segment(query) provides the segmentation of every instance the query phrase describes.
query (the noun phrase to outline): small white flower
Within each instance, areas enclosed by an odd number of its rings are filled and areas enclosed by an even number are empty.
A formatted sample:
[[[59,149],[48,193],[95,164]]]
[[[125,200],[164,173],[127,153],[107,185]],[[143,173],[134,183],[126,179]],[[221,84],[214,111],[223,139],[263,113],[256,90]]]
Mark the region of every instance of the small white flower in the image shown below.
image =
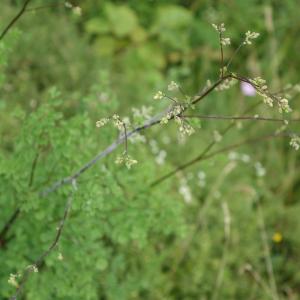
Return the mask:
[[[273,100],[270,96],[263,94],[262,97],[263,95],[263,99],[264,103],[271,107],[273,107]]]
[[[217,142],[217,143],[221,141],[222,139],[222,135],[216,130],[214,130],[213,135],[215,142]]]
[[[226,31],[226,29],[224,23],[222,23],[218,25],[214,24],[212,24],[213,28],[218,32],[221,33]]]
[[[279,111],[280,113],[284,112],[287,113],[291,112],[291,108],[290,108],[288,100],[285,98],[280,99],[278,101]]]
[[[160,100],[164,98],[164,95],[162,91],[158,91],[154,96],[153,98],[156,100]]]
[[[169,119],[167,116],[165,116],[161,118],[160,123],[160,124],[164,124],[163,125],[168,123]]]
[[[73,13],[78,16],[81,16],[82,14],[82,9],[78,6],[77,6],[73,8]]]
[[[221,40],[220,41],[223,46],[226,46],[231,44],[230,38],[221,38]]]
[[[266,175],[266,171],[265,169],[260,162],[256,162],[254,166],[256,171],[256,175],[259,177],[262,177]]]
[[[58,259],[58,260],[62,261],[64,258],[62,254],[63,253],[59,253],[57,257]]]
[[[156,157],[155,160],[158,165],[163,165],[165,163],[165,159],[167,155],[166,151],[165,150],[161,150]]]
[[[179,192],[182,196],[184,200],[187,204],[190,204],[192,201],[192,194],[190,189],[185,179],[182,179],[179,187]]]
[[[300,146],[300,137],[295,135],[295,136],[292,137],[290,141],[290,146],[294,148],[296,151],[299,150]]]
[[[116,164],[125,164],[125,165],[129,170],[131,167],[131,166],[137,163],[137,160],[131,158],[131,156],[127,154],[123,154],[123,155],[117,157],[115,161]]]
[[[152,153],[155,154],[159,153],[160,149],[159,150],[158,144],[156,140],[153,139],[149,141],[149,143],[151,150]]]
[[[181,124],[179,128],[179,130],[182,135],[186,135],[188,136],[192,135],[195,131],[193,127],[188,124],[182,123]]]
[[[144,136],[139,133],[137,133],[133,134],[130,138],[131,139],[129,139],[132,144],[141,143],[145,143],[146,141],[146,140],[145,136]]]
[[[199,179],[198,184],[200,187],[204,187],[206,184],[206,173],[202,171],[199,171],[197,175],[198,179]]]
[[[176,107],[175,105],[171,113],[175,116],[180,114],[180,113],[184,111],[184,107],[180,105],[176,105]]]
[[[8,283],[11,285],[15,287],[18,287],[19,285],[16,278],[17,278],[17,275],[15,274],[10,274],[10,276],[8,280]]]
[[[96,122],[96,127],[100,128],[101,127],[102,127],[108,123],[109,121],[109,119],[107,118],[104,118],[100,119],[100,120]]]
[[[245,154],[242,154],[241,157],[241,161],[245,163],[249,163],[251,159],[249,155]]]
[[[67,0],[64,4],[66,8],[71,8],[74,6],[69,2]]]
[[[112,118],[113,118],[113,121],[116,128],[117,126],[117,129],[122,130],[124,129],[124,122],[120,119],[119,115],[115,114],[114,114]]]
[[[245,34],[245,39],[243,43],[245,45],[250,45],[252,44],[252,40],[257,38],[260,34],[259,33],[247,31]]]
[[[237,83],[237,80],[235,79],[229,78],[225,80],[216,88],[217,91],[221,91],[226,90],[230,88]],[[223,73],[226,73],[226,69],[223,68]]]
[[[170,81],[172,82],[168,85],[168,90],[171,91],[177,91],[179,89],[179,85],[174,81]]]
[[[228,159],[234,161],[238,159],[238,153],[233,151],[231,151],[230,153],[229,151],[228,158]]]
[[[135,118],[139,118],[147,120],[151,118],[151,114],[152,114],[153,107],[149,106],[151,107],[142,106],[141,109],[136,108],[132,108],[133,116]]]

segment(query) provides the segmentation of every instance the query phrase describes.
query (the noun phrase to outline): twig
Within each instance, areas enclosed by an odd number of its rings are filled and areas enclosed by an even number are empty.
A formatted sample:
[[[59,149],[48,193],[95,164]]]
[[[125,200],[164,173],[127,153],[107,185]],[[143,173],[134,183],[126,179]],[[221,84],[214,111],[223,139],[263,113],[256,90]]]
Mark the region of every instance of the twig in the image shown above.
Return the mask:
[[[44,197],[60,188],[61,187],[67,184],[69,184],[83,174],[87,170],[95,164],[101,159],[105,157],[114,151],[119,145],[123,143],[126,137],[125,134],[121,136],[114,142],[103,151],[99,153],[91,160],[82,167],[75,173],[56,182],[49,187],[40,192],[40,196]],[[160,123],[161,119],[165,112],[163,112],[154,117],[141,126],[136,128],[131,131],[127,133],[127,138],[129,138],[136,133],[151,127]],[[214,83],[209,89],[205,90],[202,94],[198,96],[193,100],[192,104],[196,104],[203,99],[215,89],[219,85],[226,79],[232,75],[228,75],[221,78]],[[173,115],[170,120],[175,119]]]
[[[232,62],[235,57],[243,45],[243,41],[236,49],[233,54],[230,58],[226,66],[226,69],[228,69]]]
[[[124,130],[124,134],[125,146],[125,153],[127,156],[128,152],[128,142],[127,131],[126,124],[123,122],[122,122]]]
[[[18,207],[13,213],[9,219],[5,224],[2,229],[0,233],[0,248],[5,245],[6,239],[6,237],[7,233],[18,217],[20,213],[20,209]]]
[[[272,133],[274,134],[270,134],[254,138],[247,139],[238,143],[233,144],[225,147],[206,155],[206,154],[215,143],[216,142],[211,142],[204,150],[202,153],[193,159],[182,165],[181,165],[165,175],[157,179],[150,184],[150,187],[154,187],[171,177],[178,172],[183,170],[201,161],[212,157],[218,154],[219,154],[230,151],[231,150],[239,147],[246,144],[253,144],[259,142],[268,140],[272,138],[281,137],[288,137],[292,135],[294,133],[284,133],[276,134]]]
[[[30,175],[28,186],[29,187],[31,187],[33,183],[34,179],[35,172],[39,156],[39,152],[37,152],[32,164]]]
[[[9,219],[5,224],[0,233],[0,247],[5,244],[5,238],[9,230],[15,222],[19,216],[21,211],[20,208],[17,208],[13,213]],[[34,176],[38,160],[39,154],[39,152],[37,152],[35,157],[32,163],[29,179],[28,185],[29,189],[32,185],[34,181]]]
[[[74,193],[77,189],[75,180],[73,180],[72,183],[73,187],[73,191],[72,193],[69,197],[65,206],[64,213],[62,219],[61,219],[55,236],[51,244],[46,251],[43,252],[38,259],[36,259],[34,263],[28,267],[26,269],[23,275],[20,283],[15,294],[9,299],[12,300],[16,300],[21,293],[31,273],[34,272],[34,268],[38,268],[43,264],[44,260],[52,251],[57,245],[61,237],[64,227],[67,218],[71,209],[74,196]]]
[[[181,117],[188,118],[194,118],[205,119],[224,120],[242,120],[261,121],[281,122],[289,121],[287,122],[300,122],[300,119],[292,119],[288,120],[277,118],[273,118],[254,116],[229,116],[209,115],[184,115]]]
[[[28,5],[31,1],[32,0],[25,0],[25,1],[21,9],[18,14],[14,17],[2,32],[0,36],[0,41],[2,40],[13,26],[21,17],[24,13]]]
[[[177,168],[172,171],[161,177],[153,181],[150,185],[150,187],[153,187],[159,184],[168,178],[177,173],[177,171],[181,171],[176,169],[179,169]],[[204,149],[198,157],[202,157],[202,158],[216,145],[216,141],[214,140],[212,140]],[[234,123],[230,124],[223,130],[221,134],[223,136],[228,132],[234,127]],[[249,108],[244,112],[245,114],[248,113],[257,107],[261,102],[257,102]]]
[[[27,8],[26,11],[26,12],[30,12],[44,9],[55,7],[63,6],[67,5],[65,4],[65,0],[62,4],[61,2],[59,3],[54,3],[42,6],[39,6],[31,8]]]

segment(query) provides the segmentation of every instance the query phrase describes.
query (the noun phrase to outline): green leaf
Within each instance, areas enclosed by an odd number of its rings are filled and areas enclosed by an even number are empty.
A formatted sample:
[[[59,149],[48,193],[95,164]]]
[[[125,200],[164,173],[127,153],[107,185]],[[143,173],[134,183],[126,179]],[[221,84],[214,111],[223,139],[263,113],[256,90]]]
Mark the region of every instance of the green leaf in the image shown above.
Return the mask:
[[[136,15],[135,12],[125,5],[114,5],[110,3],[108,3],[105,8],[106,15],[111,26],[111,28],[114,34],[118,37],[124,37],[130,35],[138,26],[138,20]]]
[[[105,34],[110,32],[111,30],[109,23],[106,20],[98,18],[92,18],[85,24],[85,28],[88,33],[93,34]]]

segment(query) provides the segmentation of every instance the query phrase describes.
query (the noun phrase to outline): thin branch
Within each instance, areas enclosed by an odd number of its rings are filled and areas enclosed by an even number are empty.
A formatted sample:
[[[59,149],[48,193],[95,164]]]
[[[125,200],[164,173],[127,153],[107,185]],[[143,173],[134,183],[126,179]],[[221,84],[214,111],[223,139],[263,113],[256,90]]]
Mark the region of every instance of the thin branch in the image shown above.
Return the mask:
[[[175,174],[181,170],[174,169],[173,171],[157,179],[150,184],[150,187],[153,187],[159,184],[168,178]],[[202,158],[218,143],[214,140],[212,140],[204,149],[199,156],[202,156]],[[221,133],[222,137],[223,136],[229,132],[234,126],[236,124],[232,123],[231,122]],[[261,101],[259,101],[244,111],[244,114],[246,114],[254,110],[257,106],[261,104]]]
[[[235,49],[235,50],[233,54],[230,58],[226,66],[226,69],[228,69],[232,62],[235,57],[243,45],[244,45],[243,42]]]
[[[6,236],[9,230],[15,222],[19,216],[21,211],[20,208],[17,208],[13,213],[9,219],[5,224],[0,233],[0,247],[4,245]],[[34,176],[38,160],[39,156],[39,152],[37,152],[35,157],[32,163],[29,179],[28,185],[29,189],[32,185],[34,181]]]
[[[123,143],[126,137],[125,134],[121,136],[114,142],[103,151],[99,153],[91,160],[82,167],[75,173],[56,182],[52,185],[41,192],[40,195],[44,197],[60,188],[61,187],[67,184],[69,184],[74,180],[75,180],[80,176],[87,170],[89,169],[101,159],[107,156],[115,150],[119,145]],[[136,133],[151,127],[160,123],[161,119],[165,114],[165,112],[163,112],[154,117],[141,126],[136,128],[131,131],[127,133],[127,138],[129,138]],[[230,74],[221,78],[214,83],[211,87],[206,90],[200,95],[195,97],[192,104],[196,104],[203,99],[208,95],[219,85],[226,79],[230,77]],[[175,119],[173,115],[170,120]]]
[[[20,209],[18,207],[13,213],[9,219],[5,224],[2,229],[0,233],[0,248],[5,245],[6,241],[6,237],[7,233],[13,224],[14,224],[20,213]]]
[[[12,19],[2,32],[0,36],[0,42],[3,39],[13,26],[21,17],[24,13],[25,12],[28,5],[31,1],[32,0],[26,0],[23,5],[21,9],[17,15]]]
[[[270,134],[254,138],[247,139],[240,142],[225,147],[206,155],[206,154],[215,143],[216,142],[211,142],[205,149],[202,153],[193,159],[182,165],[181,165],[165,175],[157,179],[150,184],[150,187],[154,187],[158,185],[164,181],[168,179],[177,173],[184,170],[189,167],[201,161],[215,156],[218,154],[224,153],[244,145],[247,144],[254,144],[258,142],[265,141],[266,141],[272,138],[283,137],[288,137],[292,135],[292,133],[284,133],[276,134],[272,133],[274,134]]]
[[[39,152],[37,152],[32,164],[30,175],[28,186],[29,187],[31,187],[34,181],[34,176],[38,160],[39,156]]]
[[[287,122],[285,121],[292,122],[300,122],[300,119],[292,119],[288,120],[277,118],[273,118],[254,116],[228,116],[210,115],[184,115],[181,117],[188,118],[195,118],[204,119],[223,120],[242,120],[261,121],[281,122]]]
[[[72,183],[73,187],[73,191],[71,195],[69,197],[65,206],[64,213],[62,218],[59,223],[56,234],[51,244],[46,251],[45,251],[41,254],[39,258],[36,259],[34,263],[27,267],[23,275],[20,283],[18,287],[17,288],[16,293],[9,299],[12,300],[16,300],[20,294],[21,294],[26,283],[29,278],[31,273],[34,272],[34,268],[38,268],[37,269],[41,266],[45,259],[52,251],[57,245],[60,240],[64,227],[66,221],[71,209],[73,201],[74,195],[74,191],[78,190],[77,189],[75,180],[73,180]]]
[[[128,152],[128,142],[127,131],[126,124],[123,122],[122,122],[124,130],[124,134],[125,146],[125,153],[127,156]]]
[[[39,6],[31,8],[28,8],[27,7],[26,12],[33,12],[39,10],[46,9],[50,8],[64,6],[64,8],[66,4],[64,3],[66,2],[61,3],[62,2],[58,3],[54,3],[42,6]]]

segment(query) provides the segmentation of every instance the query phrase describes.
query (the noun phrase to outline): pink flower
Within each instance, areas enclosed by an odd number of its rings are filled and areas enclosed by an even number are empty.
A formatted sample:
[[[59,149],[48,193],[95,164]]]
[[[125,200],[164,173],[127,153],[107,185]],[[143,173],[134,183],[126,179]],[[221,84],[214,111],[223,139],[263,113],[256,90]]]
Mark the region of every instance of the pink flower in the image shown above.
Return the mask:
[[[256,92],[254,87],[250,84],[245,82],[241,82],[241,85],[240,85],[242,93],[246,96],[252,97],[256,95]]]

